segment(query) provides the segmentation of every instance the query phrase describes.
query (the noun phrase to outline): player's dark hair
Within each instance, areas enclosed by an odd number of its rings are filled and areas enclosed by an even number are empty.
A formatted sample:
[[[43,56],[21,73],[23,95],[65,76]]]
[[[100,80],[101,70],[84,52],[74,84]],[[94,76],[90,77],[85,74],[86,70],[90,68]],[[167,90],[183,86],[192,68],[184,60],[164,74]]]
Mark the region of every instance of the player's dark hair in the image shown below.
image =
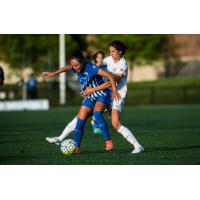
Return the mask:
[[[85,58],[83,54],[79,51],[75,51],[77,52],[73,52],[71,56],[70,61],[72,59],[76,59],[77,60],[81,63],[83,64],[85,62]]]
[[[121,51],[121,55],[124,55],[129,47],[128,46],[128,45],[118,40],[115,40],[113,41],[108,45],[111,46],[118,50],[119,51]]]
[[[105,53],[101,50],[96,51],[93,55],[93,59],[96,64],[96,59],[99,54],[101,54],[103,58],[105,57]]]

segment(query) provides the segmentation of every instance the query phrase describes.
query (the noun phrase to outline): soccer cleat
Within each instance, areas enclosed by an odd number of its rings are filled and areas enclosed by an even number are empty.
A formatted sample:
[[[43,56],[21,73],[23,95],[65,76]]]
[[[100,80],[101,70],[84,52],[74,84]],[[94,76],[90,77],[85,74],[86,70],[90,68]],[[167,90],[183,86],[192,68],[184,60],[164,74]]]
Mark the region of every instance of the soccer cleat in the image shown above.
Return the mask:
[[[107,140],[106,143],[106,151],[108,151],[113,150],[113,144],[112,140]]]
[[[142,153],[144,150],[145,149],[141,146],[137,147],[132,151],[132,154]]]
[[[98,128],[93,128],[93,132],[96,134],[102,134],[102,131]]]
[[[80,153],[80,147],[76,147],[75,152],[74,150],[74,154],[75,154],[79,155]]]
[[[49,143],[59,145],[63,142],[56,137],[47,137],[46,139]]]

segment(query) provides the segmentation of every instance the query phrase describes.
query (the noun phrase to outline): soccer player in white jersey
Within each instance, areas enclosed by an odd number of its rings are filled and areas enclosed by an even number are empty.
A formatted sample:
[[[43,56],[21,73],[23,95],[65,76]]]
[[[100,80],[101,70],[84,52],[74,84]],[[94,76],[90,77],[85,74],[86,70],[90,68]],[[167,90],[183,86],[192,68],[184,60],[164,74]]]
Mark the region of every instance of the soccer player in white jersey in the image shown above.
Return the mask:
[[[116,85],[118,93],[120,94],[121,98],[119,101],[113,100],[112,104],[112,108],[111,117],[112,125],[128,142],[134,146],[134,151],[133,149],[132,153],[139,153],[144,151],[144,148],[139,143],[131,131],[121,123],[120,118],[122,108],[125,102],[125,98],[127,93],[127,84],[128,70],[128,66],[126,61],[123,56],[128,48],[125,44],[120,41],[116,40],[111,42],[109,46],[110,56],[105,58],[103,63],[107,65],[107,70],[112,73],[113,76],[117,82],[117,85]],[[84,95],[85,96],[89,95],[93,92],[95,92],[104,88],[109,87],[109,85],[105,83],[95,88],[89,88],[85,90]]]

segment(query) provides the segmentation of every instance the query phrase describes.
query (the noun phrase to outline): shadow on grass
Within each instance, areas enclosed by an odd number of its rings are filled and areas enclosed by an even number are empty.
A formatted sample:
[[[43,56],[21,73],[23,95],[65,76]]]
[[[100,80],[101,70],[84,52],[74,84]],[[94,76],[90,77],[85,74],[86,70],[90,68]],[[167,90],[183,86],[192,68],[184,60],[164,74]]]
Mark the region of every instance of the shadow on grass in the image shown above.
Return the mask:
[[[149,148],[145,148],[145,152],[150,152],[165,151],[169,151],[182,150],[193,149],[200,148],[200,145],[192,145],[194,146],[189,146],[175,147],[157,147]]]
[[[182,150],[193,149],[200,149],[200,145],[193,145],[191,146],[172,147],[159,147],[145,148],[144,146],[145,150],[142,154],[147,153],[155,152],[170,151]],[[104,150],[98,151],[85,151],[81,152],[81,156],[83,154],[99,154],[97,153],[101,154],[103,153],[104,154],[108,154],[108,155],[113,153],[116,154],[124,154],[131,153],[133,149],[129,148],[125,148],[123,149],[115,149],[112,151],[108,152]]]
[[[110,151],[102,150],[88,151],[90,150],[84,151],[83,152],[82,150],[81,155],[84,154],[109,154],[107,155],[112,154],[120,153],[118,154],[123,153],[131,153],[133,149],[129,148],[123,149],[116,149],[118,148],[115,149]]]

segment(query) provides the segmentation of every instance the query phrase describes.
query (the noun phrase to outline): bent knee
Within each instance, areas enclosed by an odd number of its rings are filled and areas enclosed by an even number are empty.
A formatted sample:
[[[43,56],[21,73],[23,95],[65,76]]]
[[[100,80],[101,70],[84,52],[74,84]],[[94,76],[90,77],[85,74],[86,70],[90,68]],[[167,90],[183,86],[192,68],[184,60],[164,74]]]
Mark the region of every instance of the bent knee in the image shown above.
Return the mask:
[[[120,128],[121,124],[119,121],[113,120],[112,123],[113,128],[115,128],[117,130]]]

